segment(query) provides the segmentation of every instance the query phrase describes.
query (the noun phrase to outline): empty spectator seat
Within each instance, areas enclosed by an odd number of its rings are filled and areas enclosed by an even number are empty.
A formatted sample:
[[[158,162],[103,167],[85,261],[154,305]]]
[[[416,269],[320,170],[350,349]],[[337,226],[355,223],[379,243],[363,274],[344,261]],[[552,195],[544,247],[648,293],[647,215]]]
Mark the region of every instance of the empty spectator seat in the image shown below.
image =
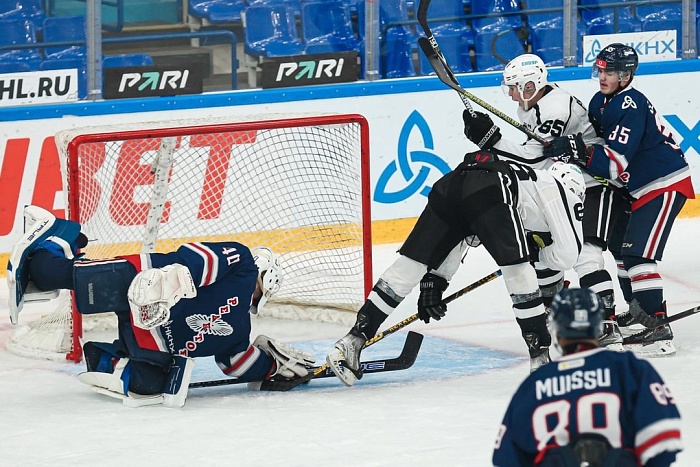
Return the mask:
[[[30,21],[34,26],[35,31],[37,35],[41,34],[43,26],[43,22],[46,16],[42,0],[0,0],[0,20],[18,19]]]
[[[247,6],[244,0],[188,0],[188,15],[190,18],[190,23],[193,23],[192,18],[198,21],[203,25],[239,22],[242,20],[241,13]]]
[[[522,11],[518,0],[486,0],[482,1],[476,1],[471,4],[471,14],[476,15],[482,14],[505,13],[514,13]],[[492,24],[494,28],[502,28],[504,23],[515,29],[522,28],[522,20],[520,16],[516,14],[505,16],[488,18],[476,19],[472,21],[472,26],[476,32],[489,28]]]
[[[297,55],[302,53],[304,49],[303,44],[297,34],[293,13],[286,5],[257,5],[248,7],[245,11],[245,53],[252,56],[273,57]]]
[[[306,54],[315,54],[350,51],[359,51],[360,47],[351,22],[350,13],[342,1],[306,2],[302,6],[301,21]]]
[[[67,16],[65,17],[49,17],[44,20],[43,35],[43,42],[47,43],[54,42],[82,42],[82,44],[46,47],[44,50],[46,60],[50,60],[84,58],[86,54],[86,47],[84,43],[86,39],[85,16]]]
[[[0,20],[0,46],[36,44],[36,38],[33,23],[27,20],[21,19],[15,19],[11,20]],[[42,57],[37,49],[29,48],[23,48],[21,49],[6,49],[0,50],[0,61],[21,63],[24,65],[18,65],[19,69],[29,67],[30,70],[37,70]]]
[[[507,62],[519,55],[524,53],[524,46],[517,33],[512,27],[512,23],[504,21],[499,23],[494,23],[477,32],[475,39],[475,57],[476,67],[478,71],[489,71],[502,70]]]
[[[103,69],[110,68],[142,66],[150,66],[154,64],[152,57],[147,54],[123,54],[119,55],[105,56],[102,63]]]
[[[586,32],[590,35],[595,35],[641,31],[641,22],[633,17],[629,7],[619,8],[603,8],[581,9],[581,18],[586,28]],[[580,5],[589,7],[598,5],[602,3],[611,3],[604,0],[580,0]]]

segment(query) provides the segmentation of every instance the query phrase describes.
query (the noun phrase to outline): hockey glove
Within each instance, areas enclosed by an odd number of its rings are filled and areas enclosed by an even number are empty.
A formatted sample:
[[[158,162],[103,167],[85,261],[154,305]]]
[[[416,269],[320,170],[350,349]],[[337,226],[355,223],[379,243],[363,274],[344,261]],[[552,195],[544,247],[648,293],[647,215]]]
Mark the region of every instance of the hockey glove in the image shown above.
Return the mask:
[[[591,150],[585,146],[581,133],[578,134],[554,138],[551,145],[544,148],[543,153],[546,157],[568,163],[572,163],[584,168],[588,166],[591,154]]]
[[[437,275],[431,273],[427,273],[420,282],[420,295],[418,301],[418,315],[420,319],[426,323],[429,323],[430,319],[440,320],[445,314],[447,310],[447,306],[442,301],[442,295],[448,286],[447,280]]]
[[[474,118],[469,111],[465,109],[463,113],[464,127],[464,133],[468,139],[477,145],[481,149],[488,150],[501,139],[502,136],[499,127],[494,124],[490,116],[481,112],[475,112]]]
[[[551,245],[553,241],[550,232],[528,232],[526,236],[528,247],[530,254],[530,261],[534,263],[539,261],[539,250],[546,246]]]

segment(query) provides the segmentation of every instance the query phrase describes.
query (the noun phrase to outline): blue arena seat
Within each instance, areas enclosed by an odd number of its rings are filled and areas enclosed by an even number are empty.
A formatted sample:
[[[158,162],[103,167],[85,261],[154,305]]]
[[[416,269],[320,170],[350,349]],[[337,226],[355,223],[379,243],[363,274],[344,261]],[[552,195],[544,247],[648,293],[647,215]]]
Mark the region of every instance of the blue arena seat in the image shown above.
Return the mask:
[[[358,39],[355,35],[349,11],[342,1],[316,1],[302,4],[301,21],[306,54],[315,54],[350,51],[360,51]]]
[[[61,42],[86,41],[85,16],[58,16],[56,17],[49,17],[44,20],[43,33],[43,42]],[[82,45],[47,47],[44,49],[45,59],[49,60],[56,59],[61,59],[84,58],[86,54],[86,47],[83,43]]]
[[[382,78],[392,78],[411,77],[416,75],[413,57],[413,53],[417,46],[417,37],[412,27],[406,24],[386,28],[387,24],[409,20],[409,13],[407,0],[380,0],[380,27],[383,34],[380,38],[380,74]],[[358,27],[361,38],[364,31],[364,3],[360,2],[358,6]]]
[[[480,14],[503,13],[513,13],[522,11],[518,0],[489,0],[487,1],[477,1],[472,3],[471,8],[471,14],[475,15]],[[507,16],[477,19],[472,21],[472,25],[475,31],[478,32],[493,25],[497,28],[502,27],[503,23],[507,23],[511,27],[515,29],[522,27],[522,20],[520,16],[516,15],[509,15]]]
[[[202,21],[204,25],[211,24],[216,24],[238,22],[242,20],[241,16],[242,12],[247,6],[244,0],[188,0],[188,15]]]
[[[10,20],[0,20],[0,45],[4,46],[33,44],[37,43],[33,24],[30,21],[22,19],[12,19]],[[16,49],[0,50],[0,61],[7,62],[15,62],[22,63],[30,68],[30,70],[37,70],[41,60],[41,56],[38,49]]]
[[[633,32],[641,30],[641,22],[634,17],[631,12],[629,7],[621,7],[617,9],[617,26],[615,16],[615,8],[603,8],[585,9],[581,10],[581,18],[586,27],[586,30],[589,35],[594,35]],[[610,3],[605,0],[580,0],[580,5],[585,6],[596,6],[602,3]]]
[[[0,0],[0,20],[18,19],[31,21],[37,34],[41,34],[43,26],[43,22],[46,16],[42,0]]]
[[[530,29],[550,27],[563,27],[563,14],[561,11],[557,12],[543,13],[530,13],[526,11],[527,23]],[[563,0],[526,0],[526,10],[532,10],[552,8],[563,8]]]
[[[144,66],[150,66],[154,64],[152,57],[147,54],[122,54],[120,55],[104,56],[102,64],[103,68],[116,68],[121,67]]]
[[[682,12],[681,9],[680,0],[678,4],[667,4],[645,5],[639,5],[635,7],[635,16],[642,22],[648,19],[667,19],[671,17],[681,16]],[[696,9],[696,15],[698,12]]]
[[[297,55],[303,53],[304,47],[297,34],[293,13],[286,5],[254,5],[247,8],[244,13],[245,17],[245,53],[252,56],[275,57]]]
[[[478,71],[487,71],[502,70],[507,62],[513,58],[525,52],[524,45],[510,23],[504,21],[501,23],[494,23],[480,31],[477,31],[475,39],[475,57],[476,67]]]
[[[33,68],[28,62],[6,61],[2,61],[0,58],[0,74],[12,73],[19,72],[27,72],[36,71],[39,67]]]
[[[682,19],[680,16],[676,16],[672,15],[668,16],[663,15],[659,16],[651,15],[642,21],[642,31],[651,31],[674,30],[676,31],[677,52],[677,57],[682,57]]]
[[[454,34],[433,33],[447,62],[454,73],[465,73],[474,71],[471,61],[469,44],[474,44],[474,37],[471,33],[471,31],[467,31],[469,36],[462,36]],[[434,70],[425,56],[421,51],[419,54],[419,70],[421,75],[427,75],[434,74]]]

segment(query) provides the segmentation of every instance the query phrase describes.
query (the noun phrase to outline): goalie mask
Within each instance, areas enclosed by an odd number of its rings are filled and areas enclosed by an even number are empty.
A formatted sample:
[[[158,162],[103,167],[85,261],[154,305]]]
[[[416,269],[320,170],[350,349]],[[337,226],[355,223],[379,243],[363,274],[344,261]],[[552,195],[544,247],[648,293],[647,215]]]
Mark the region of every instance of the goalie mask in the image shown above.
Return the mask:
[[[547,78],[548,74],[546,67],[541,58],[533,54],[523,54],[510,61],[506,66],[503,73],[503,80],[501,86],[504,93],[509,96],[509,87],[513,86],[518,90],[523,103],[524,110],[528,110],[530,100],[543,88],[548,84]]]
[[[283,275],[281,267],[279,263],[279,259],[268,247],[256,247],[251,250],[255,263],[259,270],[258,281],[262,294],[261,298],[256,302],[254,301],[250,309],[250,313],[257,314],[258,310],[263,307],[270,298],[280,289],[283,279]]]
[[[580,168],[575,165],[557,161],[549,167],[548,172],[568,190],[575,194],[583,203],[585,199],[586,187],[584,178]]]

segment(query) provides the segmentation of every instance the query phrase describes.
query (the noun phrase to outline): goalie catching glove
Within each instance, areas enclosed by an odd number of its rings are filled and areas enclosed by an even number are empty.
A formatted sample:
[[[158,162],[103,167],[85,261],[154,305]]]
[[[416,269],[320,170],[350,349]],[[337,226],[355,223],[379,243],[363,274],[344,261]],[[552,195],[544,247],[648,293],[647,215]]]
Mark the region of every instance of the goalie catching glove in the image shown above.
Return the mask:
[[[296,349],[288,345],[274,340],[264,335],[259,335],[252,344],[274,359],[276,364],[276,369],[271,378],[278,375],[284,378],[289,379],[306,376],[315,362],[315,358],[311,353],[298,349]]]
[[[131,283],[128,290],[128,298],[134,323],[137,327],[148,330],[162,325],[170,319],[170,309],[182,298],[196,298],[197,292],[190,272],[185,266],[178,264],[173,264],[160,268],[148,269],[138,273]]]

